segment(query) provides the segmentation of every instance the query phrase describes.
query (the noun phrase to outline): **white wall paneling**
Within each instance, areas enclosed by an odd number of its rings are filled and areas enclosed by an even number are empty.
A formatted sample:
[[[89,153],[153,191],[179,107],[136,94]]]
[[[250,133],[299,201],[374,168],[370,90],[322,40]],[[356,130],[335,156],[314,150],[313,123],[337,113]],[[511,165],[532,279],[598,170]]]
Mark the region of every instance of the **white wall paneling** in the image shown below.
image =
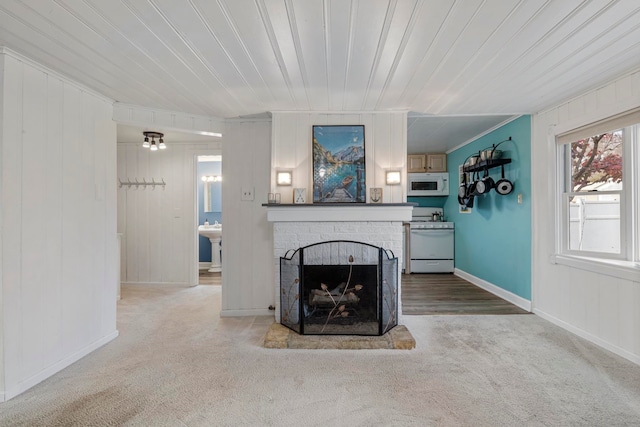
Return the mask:
[[[213,141],[206,143],[194,143],[174,141],[166,141],[168,149],[154,152],[142,147],[140,143],[118,143],[118,179],[122,181],[164,181],[167,185],[152,187],[121,186],[118,190],[118,232],[122,233],[121,278],[122,283],[141,283],[194,285],[198,284],[196,251],[197,241],[196,198],[196,155],[221,154],[221,141]]]
[[[555,141],[548,135],[559,130],[567,130],[609,117],[640,106],[640,69],[555,107],[533,116],[532,143],[533,237],[533,289],[532,301],[534,312],[614,352],[640,364],[640,283],[606,274],[578,269],[567,265],[555,264],[550,261],[555,251]]]
[[[274,296],[272,287],[273,265],[271,226],[267,221],[267,209],[260,205],[267,202],[271,169],[271,122],[232,121],[227,123],[222,152],[222,173],[223,177],[222,196],[223,249],[222,264],[222,316],[274,314],[267,308],[274,303]],[[241,200],[242,188],[252,189],[254,193],[254,200]]]
[[[282,203],[291,203],[293,187],[302,187],[307,189],[308,204],[313,201],[312,125],[365,125],[366,196],[367,204],[369,200],[369,187],[383,187],[383,203],[405,203],[407,136],[407,112],[320,113],[312,112],[273,112],[272,147],[272,162],[273,170],[280,168],[294,170],[292,187],[277,187],[273,172],[270,180],[272,191],[281,193]],[[385,182],[385,170],[391,168],[401,170],[403,177],[403,185],[387,186]]]
[[[115,144],[116,127],[112,120],[112,101],[98,96],[11,53],[3,52],[2,59],[0,158],[1,188],[0,192],[1,296],[0,345],[2,349],[0,374],[1,398],[8,399],[22,392],[117,336],[115,319],[117,283],[115,184],[116,153]]]

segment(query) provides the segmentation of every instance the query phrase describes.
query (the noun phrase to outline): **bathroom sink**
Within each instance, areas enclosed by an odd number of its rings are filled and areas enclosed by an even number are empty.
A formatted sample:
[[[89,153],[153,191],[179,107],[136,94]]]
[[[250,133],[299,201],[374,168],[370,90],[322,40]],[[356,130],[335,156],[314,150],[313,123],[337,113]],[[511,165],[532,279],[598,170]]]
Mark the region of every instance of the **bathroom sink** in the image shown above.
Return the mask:
[[[198,234],[207,238],[208,238],[211,244],[212,254],[212,263],[208,271],[211,272],[221,272],[221,247],[222,225],[217,222],[211,225],[200,225],[198,228]]]
[[[212,225],[206,226],[201,224],[198,228],[198,233],[203,236],[210,239],[216,239],[221,237],[222,233],[222,226],[220,225]]]

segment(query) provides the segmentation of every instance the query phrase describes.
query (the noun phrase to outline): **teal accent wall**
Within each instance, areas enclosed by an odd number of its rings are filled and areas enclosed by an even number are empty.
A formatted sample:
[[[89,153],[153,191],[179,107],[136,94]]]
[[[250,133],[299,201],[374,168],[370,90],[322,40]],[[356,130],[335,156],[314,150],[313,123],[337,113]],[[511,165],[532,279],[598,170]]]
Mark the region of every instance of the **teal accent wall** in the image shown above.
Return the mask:
[[[407,196],[407,202],[412,203],[417,203],[417,206],[422,207],[436,207],[443,208],[448,198],[447,196],[425,196],[415,197]],[[455,190],[457,191],[457,187]]]
[[[455,223],[455,267],[461,270],[506,290],[527,300],[531,300],[531,248],[532,244],[531,227],[531,117],[527,115],[517,119],[449,154],[447,160],[450,177],[450,194],[444,206],[445,216]],[[460,213],[457,196],[460,183],[458,169],[468,156],[510,137],[512,141],[502,143],[499,148],[504,152],[503,157],[512,159],[512,163],[505,165],[505,177],[514,183],[514,191],[508,195],[502,196],[491,190],[488,194],[476,197],[471,213]],[[496,182],[501,176],[501,171],[499,167],[490,170],[490,175]],[[522,194],[522,203],[518,205],[518,194]]]

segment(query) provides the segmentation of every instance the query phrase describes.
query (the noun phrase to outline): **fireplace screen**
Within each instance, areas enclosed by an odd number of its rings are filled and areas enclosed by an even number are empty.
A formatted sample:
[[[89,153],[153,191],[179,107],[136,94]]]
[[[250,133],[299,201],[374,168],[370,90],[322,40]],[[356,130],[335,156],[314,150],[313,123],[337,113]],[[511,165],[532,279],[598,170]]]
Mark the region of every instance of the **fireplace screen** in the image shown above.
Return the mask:
[[[397,317],[398,259],[389,251],[369,244],[347,241],[330,241],[307,246],[288,253],[280,259],[281,319],[282,324],[301,334],[348,335],[382,335],[397,325]]]

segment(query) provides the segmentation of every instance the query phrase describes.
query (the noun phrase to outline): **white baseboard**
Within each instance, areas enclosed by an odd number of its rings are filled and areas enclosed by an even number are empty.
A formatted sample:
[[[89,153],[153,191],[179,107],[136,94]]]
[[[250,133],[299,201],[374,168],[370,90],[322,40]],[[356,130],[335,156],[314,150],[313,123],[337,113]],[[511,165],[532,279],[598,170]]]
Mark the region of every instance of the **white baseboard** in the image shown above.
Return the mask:
[[[527,311],[531,312],[531,301],[525,299],[493,284],[456,268],[454,271],[454,275],[464,279],[485,290],[517,306]]]
[[[211,262],[199,262],[198,266],[199,270],[208,270],[211,266]]]
[[[220,317],[234,317],[255,316],[267,316],[269,315],[274,316],[274,311],[267,309],[248,309],[244,310],[221,310]]]
[[[85,356],[118,337],[119,333],[117,330],[72,354],[60,361],[48,367],[34,375],[19,383],[10,390],[5,390],[4,393],[0,394],[2,401],[8,400],[24,392],[39,383],[48,378],[72,364]]]
[[[190,285],[184,282],[122,282],[122,285],[125,285],[130,286],[128,285],[137,286],[155,286],[160,287],[165,286],[170,287],[174,287],[178,286],[183,287],[187,287],[196,286],[194,285]]]
[[[560,327],[605,349],[636,364],[640,365],[640,356],[608,342],[600,338],[561,320],[545,312],[534,308],[533,313],[546,320]]]

